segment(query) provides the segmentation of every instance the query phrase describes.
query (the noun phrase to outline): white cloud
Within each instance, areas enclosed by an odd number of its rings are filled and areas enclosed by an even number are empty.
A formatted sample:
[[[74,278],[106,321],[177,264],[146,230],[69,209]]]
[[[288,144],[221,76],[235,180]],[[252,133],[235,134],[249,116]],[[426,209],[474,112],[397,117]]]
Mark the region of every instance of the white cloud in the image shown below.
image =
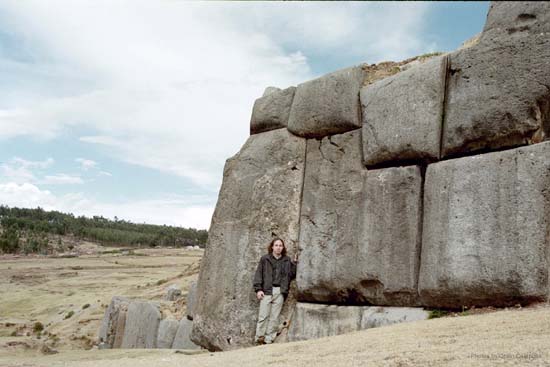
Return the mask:
[[[83,184],[84,182],[81,177],[64,174],[58,174],[56,175],[47,175],[41,180],[40,181],[41,184],[52,185],[76,184]]]
[[[387,4],[353,3],[209,3],[122,1],[118,2],[96,1],[5,1],[0,6],[8,16],[9,28],[24,39],[20,46],[30,45],[29,53],[41,51],[33,63],[41,72],[37,75],[55,75],[53,90],[63,84],[71,93],[50,93],[38,90],[26,100],[0,109],[0,139],[23,135],[49,139],[60,135],[69,128],[79,127],[92,132],[82,137],[81,141],[101,146],[116,159],[185,177],[214,191],[221,181],[223,162],[237,151],[248,135],[250,115],[253,103],[267,85],[286,87],[314,77],[308,64],[309,54],[323,50],[328,54],[345,54],[373,62],[388,58],[405,57],[424,46],[418,35],[422,25],[422,17],[428,6],[424,3]],[[24,70],[25,65],[12,60],[2,60],[14,70]]]
[[[201,229],[209,229],[210,221],[214,209],[212,205],[201,204],[199,199],[195,201],[174,196],[147,200],[135,200],[117,203],[105,203],[87,197],[80,193],[72,193],[64,195],[56,195],[47,190],[42,190],[37,186],[29,183],[19,184],[12,182],[0,185],[0,204],[9,206],[35,208],[39,206],[46,210],[56,210],[77,215],[84,215],[90,217],[96,215],[100,215],[110,218],[116,217],[138,223],[144,223],[163,224],[190,227]]]
[[[89,169],[96,168],[98,164],[95,161],[87,159],[82,158],[78,158],[74,161],[80,164],[80,168],[85,171],[88,171]]]
[[[5,182],[7,181],[11,181],[19,183],[34,182],[37,180],[34,171],[40,171],[48,168],[55,162],[51,157],[43,161],[31,161],[23,159],[19,157],[13,157],[10,161],[0,164],[0,180]]]

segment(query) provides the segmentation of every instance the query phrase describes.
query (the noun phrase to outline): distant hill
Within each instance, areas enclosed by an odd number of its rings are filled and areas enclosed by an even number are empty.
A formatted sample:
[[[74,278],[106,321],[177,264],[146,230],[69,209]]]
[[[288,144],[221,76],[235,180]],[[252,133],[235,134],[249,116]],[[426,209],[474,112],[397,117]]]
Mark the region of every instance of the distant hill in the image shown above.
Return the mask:
[[[204,247],[209,231],[162,225],[138,224],[118,219],[112,220],[99,216],[87,217],[53,211],[46,211],[39,207],[35,209],[17,208],[0,205],[0,225],[2,230],[0,234],[0,251],[6,253],[27,252],[43,252],[55,236],[71,236],[79,239],[92,241],[107,245],[139,247],[171,246],[175,247],[194,246]]]

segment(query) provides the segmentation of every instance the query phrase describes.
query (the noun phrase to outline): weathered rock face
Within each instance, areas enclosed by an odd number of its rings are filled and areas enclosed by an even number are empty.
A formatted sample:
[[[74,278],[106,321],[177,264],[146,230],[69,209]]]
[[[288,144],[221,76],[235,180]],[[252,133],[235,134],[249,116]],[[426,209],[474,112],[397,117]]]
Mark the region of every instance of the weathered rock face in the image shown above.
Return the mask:
[[[290,110],[296,88],[295,87],[291,87],[284,90],[275,90],[271,89],[266,91],[263,96],[255,101],[252,114],[250,128],[250,133],[255,134],[271,130],[287,127]]]
[[[259,134],[252,135],[238,154],[227,161],[224,171],[224,178],[209,233],[209,237],[199,275],[197,304],[193,318],[193,332],[191,338],[194,342],[213,350],[231,349],[240,346],[252,345],[259,306],[252,287],[253,275],[260,257],[266,253],[266,247],[274,235],[284,239],[290,252],[294,251],[298,236],[300,199],[303,177],[305,149],[305,140],[291,135],[285,128]]]
[[[394,307],[345,306],[328,305],[307,303],[298,303],[296,307],[294,316],[289,331],[288,337],[289,341],[307,340],[317,338],[342,334],[369,328],[383,326],[398,323],[425,320],[429,316],[428,312],[418,308]]]
[[[394,167],[369,171],[366,178],[365,191],[366,202],[361,235],[362,250],[360,255],[364,262],[363,290],[366,299],[372,304],[379,305],[411,306],[417,304],[417,282],[420,257],[422,214],[422,174],[419,166],[409,166],[407,167]]]
[[[186,316],[189,320],[193,320],[193,316],[195,311],[196,306],[197,288],[197,283],[198,282],[194,281],[190,284],[187,297],[186,304]]]
[[[300,233],[301,251],[297,274],[298,301],[344,302],[352,302],[360,300],[350,299],[353,295],[345,294],[345,289],[354,286],[360,279],[360,274],[356,271],[365,264],[348,262],[358,254],[358,233],[360,229],[363,177],[367,170],[362,169],[360,130],[354,131],[317,140],[311,139],[307,141],[306,168],[302,203]]]
[[[126,318],[126,323],[121,348],[156,348],[157,336],[158,329],[161,318],[161,315],[158,307],[148,302],[131,302],[128,307]]]
[[[172,348],[172,345],[180,324],[177,320],[171,319],[164,319],[160,321],[158,330],[157,341],[157,348],[168,349]]]
[[[99,332],[99,342],[102,346],[102,348],[120,348],[122,344],[122,339],[125,331],[126,315],[130,300],[126,298],[115,296],[112,299],[105,313]]]
[[[550,4],[546,2],[539,3],[494,3],[489,14],[487,26],[478,44],[470,48],[458,51],[450,55],[450,60],[443,137],[443,157],[458,156],[481,150],[491,150],[539,142],[548,136],[550,129],[550,42],[548,19],[550,12]],[[503,17],[504,12],[509,14]]]
[[[304,187],[300,238],[302,250],[297,276],[298,300],[305,301],[351,304],[408,305],[415,304],[417,297],[416,286],[419,262],[421,213],[421,197],[422,179],[420,169],[416,166],[367,171],[361,167],[361,151],[360,130],[320,140],[308,140],[306,172]]]
[[[425,305],[443,307],[456,307],[460,305],[503,305],[545,299],[548,293],[548,256],[550,244],[548,233],[550,220],[550,141],[533,146],[446,161],[430,165],[427,170],[425,193],[425,211],[419,291]]]
[[[550,5],[546,2],[524,1],[519,1],[515,2],[492,2],[488,14],[487,20],[483,30],[483,38],[503,37],[507,38],[517,32],[528,32],[532,34],[539,34],[545,32],[550,32]]]
[[[360,128],[361,126],[359,99],[359,91],[363,83],[365,75],[361,67],[353,67],[332,73],[302,84],[297,87],[289,117],[288,128],[292,133],[302,137],[313,138],[321,138],[328,135],[337,134]]]
[[[196,345],[191,341],[190,336],[192,330],[192,326],[193,322],[187,319],[183,319],[179,322],[179,326],[172,345],[172,349],[200,349],[200,346]]]
[[[175,285],[171,285],[166,289],[166,293],[164,297],[165,300],[170,301],[174,301],[180,297],[182,293],[180,289]]]
[[[389,162],[416,160],[435,160],[439,158],[441,127],[443,115],[443,102],[445,89],[446,57],[437,57],[417,66],[362,88],[360,94],[362,108],[364,161],[367,166],[383,164]]]

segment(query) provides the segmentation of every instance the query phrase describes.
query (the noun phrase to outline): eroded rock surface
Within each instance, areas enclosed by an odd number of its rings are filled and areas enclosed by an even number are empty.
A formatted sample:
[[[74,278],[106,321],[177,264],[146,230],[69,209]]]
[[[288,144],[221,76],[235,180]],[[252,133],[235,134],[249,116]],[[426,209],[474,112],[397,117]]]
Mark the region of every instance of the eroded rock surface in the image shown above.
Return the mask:
[[[330,135],[337,134],[360,128],[361,126],[359,92],[365,78],[365,74],[361,67],[352,67],[328,74],[316,79],[298,85],[290,113],[288,128],[292,133],[302,137],[313,138],[320,138]]]
[[[226,162],[223,181],[213,218],[197,285],[197,303],[193,317],[193,332],[191,338],[194,342],[213,350],[224,350],[253,344],[258,305],[252,286],[253,275],[260,257],[267,252],[267,246],[274,235],[284,239],[290,253],[295,250],[298,237],[300,202],[304,170],[305,140],[292,135],[284,128],[250,136],[238,154]]]
[[[124,334],[122,341],[121,348],[156,348],[158,328],[161,318],[161,314],[157,306],[149,302],[132,301],[128,306]]]
[[[546,299],[548,292],[548,256],[550,244],[548,234],[550,221],[550,141],[537,145],[441,162],[428,166],[426,177],[424,224],[419,289],[424,305],[440,307],[459,307],[463,305],[487,305],[500,306]]]
[[[296,307],[294,316],[289,331],[288,337],[289,341],[294,341],[305,340],[336,335],[347,333],[370,328],[405,322],[424,320],[428,318],[429,313],[420,308],[404,307],[349,306],[344,306],[328,305],[308,303],[298,303]]]
[[[263,96],[255,101],[252,113],[250,129],[251,134],[255,134],[271,130],[282,128],[286,128],[288,124],[288,120],[293,99],[296,88],[292,87],[282,90],[278,90],[272,87],[267,89]]]
[[[379,165],[386,163],[394,164],[398,161],[424,160],[431,161],[438,159],[439,155],[443,114],[443,104],[445,89],[446,57],[437,57],[426,62],[362,88],[360,94],[362,109],[364,161],[367,166]]]

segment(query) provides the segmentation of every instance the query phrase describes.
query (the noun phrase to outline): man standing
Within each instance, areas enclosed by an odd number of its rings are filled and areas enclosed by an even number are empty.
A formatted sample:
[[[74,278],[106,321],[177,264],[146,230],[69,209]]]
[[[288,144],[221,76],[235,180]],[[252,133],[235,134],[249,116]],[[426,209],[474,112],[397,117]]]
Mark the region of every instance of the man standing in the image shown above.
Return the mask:
[[[268,246],[268,254],[261,257],[254,278],[253,286],[257,297],[260,302],[259,315],[256,330],[255,342],[261,344],[269,344],[273,342],[277,334],[278,320],[284,301],[288,295],[291,280],[295,278],[296,274],[297,253],[292,262],[286,254],[286,248],[283,240],[279,238],[274,238]]]

